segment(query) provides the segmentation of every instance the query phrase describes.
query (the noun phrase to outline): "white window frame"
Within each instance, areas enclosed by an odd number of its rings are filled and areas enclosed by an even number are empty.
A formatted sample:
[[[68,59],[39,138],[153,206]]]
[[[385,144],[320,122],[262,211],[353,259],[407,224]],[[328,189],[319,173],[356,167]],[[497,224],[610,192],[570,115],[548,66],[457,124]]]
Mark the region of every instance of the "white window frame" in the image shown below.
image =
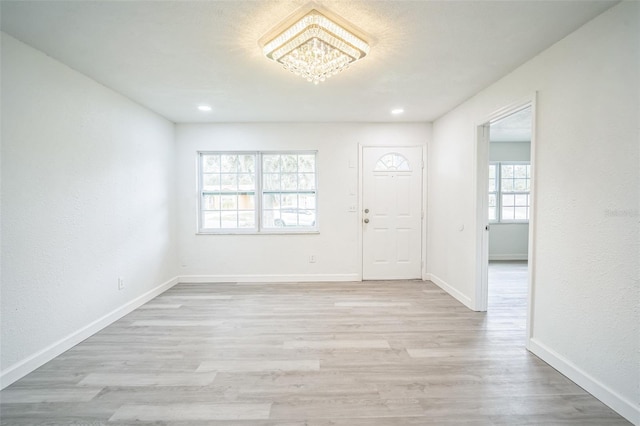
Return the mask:
[[[318,150],[293,150],[271,151],[208,151],[197,151],[197,234],[210,234],[214,235],[227,234],[315,234],[319,233],[319,226],[318,167]],[[253,155],[255,159],[255,168],[254,172],[255,184],[254,210],[255,224],[254,228],[203,228],[203,221],[203,178],[204,174],[203,167],[203,155]],[[265,227],[264,222],[263,202],[264,196],[263,167],[263,159],[264,155],[314,155],[314,162],[315,226],[307,226]]]
[[[530,170],[531,165],[529,161],[499,161],[495,162],[491,161],[489,165],[495,165],[496,169],[495,178],[495,191],[491,192],[488,192],[487,197],[491,194],[496,194],[496,218],[491,220],[490,223],[497,224],[529,223],[531,211],[531,194],[530,187],[531,183]],[[511,165],[524,165],[529,166],[529,175],[527,178],[529,181],[529,191],[517,191],[503,192],[502,183],[502,166],[508,166]],[[502,217],[503,195],[525,195],[528,197],[527,210],[528,219],[506,219]]]

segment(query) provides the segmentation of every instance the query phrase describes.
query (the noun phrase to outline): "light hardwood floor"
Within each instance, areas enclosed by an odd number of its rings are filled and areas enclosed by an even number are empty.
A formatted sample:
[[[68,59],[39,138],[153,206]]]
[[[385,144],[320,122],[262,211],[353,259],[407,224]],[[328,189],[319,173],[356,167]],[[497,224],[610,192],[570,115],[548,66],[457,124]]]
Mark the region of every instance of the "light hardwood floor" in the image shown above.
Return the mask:
[[[171,425],[520,425],[532,424],[627,425],[625,420],[525,349],[526,287],[522,285],[523,265],[493,264],[491,270],[489,313],[473,313],[430,282],[394,281],[352,283],[248,284],[180,284],[0,392],[1,425],[66,425],[85,426],[142,424]]]

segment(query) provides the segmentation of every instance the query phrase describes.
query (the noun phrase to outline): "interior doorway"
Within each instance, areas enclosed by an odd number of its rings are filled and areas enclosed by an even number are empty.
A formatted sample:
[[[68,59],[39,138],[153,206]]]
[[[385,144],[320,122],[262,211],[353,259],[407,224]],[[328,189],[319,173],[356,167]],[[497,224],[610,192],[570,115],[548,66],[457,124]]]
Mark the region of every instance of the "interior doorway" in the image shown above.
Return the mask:
[[[529,319],[531,315],[532,257],[534,217],[533,213],[534,191],[535,96],[527,100],[504,108],[493,114],[477,128],[477,242],[478,263],[476,287],[476,311],[493,311],[507,314],[506,307],[513,319],[521,318],[529,336]]]
[[[526,315],[530,207],[531,203],[531,151],[532,129],[532,108],[531,105],[489,123],[489,165],[488,194],[488,219],[489,223],[488,240],[488,276],[487,311],[500,310],[502,314],[509,313],[512,321],[519,319],[525,325]]]

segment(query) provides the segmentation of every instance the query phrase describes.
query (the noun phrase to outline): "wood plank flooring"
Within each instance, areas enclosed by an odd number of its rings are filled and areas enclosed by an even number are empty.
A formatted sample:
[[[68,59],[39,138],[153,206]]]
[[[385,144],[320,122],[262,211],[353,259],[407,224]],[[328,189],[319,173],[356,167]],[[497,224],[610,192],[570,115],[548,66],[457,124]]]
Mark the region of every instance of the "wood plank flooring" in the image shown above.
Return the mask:
[[[352,425],[625,425],[629,423],[559,373],[525,350],[526,264],[491,264],[489,313],[473,313],[430,282],[394,281],[344,283],[229,284],[180,284],[0,392],[0,424],[5,425],[69,425],[80,426],[117,425]]]

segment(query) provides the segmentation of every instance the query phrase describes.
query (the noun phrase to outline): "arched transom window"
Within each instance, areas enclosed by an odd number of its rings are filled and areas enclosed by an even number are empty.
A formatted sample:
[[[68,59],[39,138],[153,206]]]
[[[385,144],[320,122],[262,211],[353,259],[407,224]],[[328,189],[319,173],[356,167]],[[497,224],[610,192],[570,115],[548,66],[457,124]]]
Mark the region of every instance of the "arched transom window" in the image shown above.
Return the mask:
[[[390,153],[381,157],[377,162],[375,167],[375,171],[411,171],[410,165],[407,159],[403,155],[396,153]]]

